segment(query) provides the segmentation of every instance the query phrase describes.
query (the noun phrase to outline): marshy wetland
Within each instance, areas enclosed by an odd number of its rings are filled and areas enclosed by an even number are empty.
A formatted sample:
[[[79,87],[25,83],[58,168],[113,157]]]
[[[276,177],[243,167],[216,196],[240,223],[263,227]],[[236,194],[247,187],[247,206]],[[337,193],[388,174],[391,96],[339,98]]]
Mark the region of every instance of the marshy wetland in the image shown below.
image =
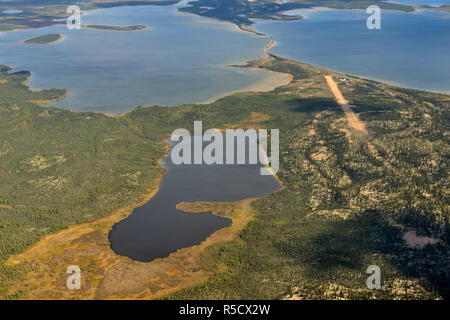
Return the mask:
[[[165,25],[133,19],[132,9],[122,7],[131,16],[116,24],[122,26],[144,25],[148,28],[137,32],[83,29],[73,37],[59,26],[53,31],[38,29],[0,34],[0,59],[15,65],[13,70],[0,65],[0,177],[3,181],[0,196],[0,298],[11,299],[147,299],[153,298],[212,299],[439,299],[449,297],[450,236],[448,160],[450,156],[448,137],[450,99],[448,95],[402,88],[337,72],[262,52],[269,39],[237,30],[231,25],[177,13],[171,7],[159,8],[172,10]],[[230,54],[228,40],[238,36],[249,51],[242,51],[253,59],[245,69],[217,68],[224,63],[242,63],[242,52],[227,61],[213,56],[212,72],[201,69],[196,80],[220,87],[200,97],[200,87],[191,86],[194,101],[242,89],[238,80],[225,89],[226,76],[215,78],[217,70],[249,76],[252,72],[289,74],[289,81],[274,90],[266,92],[240,92],[205,105],[189,104],[172,107],[136,107],[120,92],[122,77],[129,72],[139,80],[127,82],[126,90],[134,88],[145,95],[148,84],[162,82],[161,96],[172,94],[170,84],[186,85],[195,73],[195,53],[210,40],[195,32],[189,37],[177,35],[185,48],[187,60],[153,42],[153,56],[134,50],[133,41],[152,32],[170,35],[171,22],[181,29],[179,17],[189,26],[218,31],[224,42],[213,48]],[[277,177],[283,185],[282,190],[274,179],[262,180],[257,167],[234,167],[174,166],[168,160],[166,138],[177,128],[189,128],[200,119],[206,128],[278,128],[280,132],[280,168]],[[74,82],[86,79],[107,99],[121,106],[76,104],[55,108],[77,97],[72,83],[63,83],[66,75],[72,73]],[[178,65],[162,64],[169,72],[149,82],[135,73],[146,54],[159,66],[159,59],[177,59]],[[44,34],[56,34],[59,29],[65,40],[50,46],[25,46],[21,41]],[[383,270],[383,286],[379,292],[366,288],[367,266],[376,264]],[[67,265],[78,265],[83,273],[82,290],[66,290]],[[75,43],[79,61],[73,60],[62,69],[61,53],[71,38]],[[114,44],[104,41],[105,48],[117,50],[117,56],[130,58],[121,70],[116,69],[118,60],[96,40],[105,34],[112,35]],[[115,8],[88,13],[90,24],[111,25],[108,16]],[[30,68],[31,87],[37,89],[39,80],[47,87],[68,88],[68,96],[64,89],[32,90],[27,85],[30,73],[21,70]],[[330,85],[332,79],[348,104],[344,109]],[[42,57],[52,58],[53,69],[39,68]],[[82,111],[82,108],[112,112],[131,111],[118,115]],[[32,61],[23,49],[32,50],[38,59]],[[287,47],[283,39],[270,52]],[[362,126],[351,126],[350,113]],[[183,97],[173,95],[177,99],[185,99],[187,90],[177,90]],[[142,74],[152,75],[153,68],[142,68]],[[93,81],[97,73],[106,75]],[[419,244],[410,246],[411,237]],[[75,74],[83,63],[82,74]],[[182,63],[193,63],[184,69]]]

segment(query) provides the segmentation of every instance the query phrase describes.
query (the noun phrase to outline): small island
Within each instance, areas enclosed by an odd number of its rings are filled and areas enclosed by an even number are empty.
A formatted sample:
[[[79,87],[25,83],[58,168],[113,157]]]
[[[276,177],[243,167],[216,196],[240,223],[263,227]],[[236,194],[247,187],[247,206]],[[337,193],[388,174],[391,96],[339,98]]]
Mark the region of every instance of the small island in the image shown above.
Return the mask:
[[[100,25],[84,25],[81,27],[86,28],[103,30],[120,31],[141,31],[146,29],[147,27],[143,25],[129,26],[118,26]]]
[[[55,43],[61,40],[62,40],[63,36],[60,34],[45,34],[47,35],[42,35],[23,41],[23,43],[28,44],[32,44],[47,45]]]

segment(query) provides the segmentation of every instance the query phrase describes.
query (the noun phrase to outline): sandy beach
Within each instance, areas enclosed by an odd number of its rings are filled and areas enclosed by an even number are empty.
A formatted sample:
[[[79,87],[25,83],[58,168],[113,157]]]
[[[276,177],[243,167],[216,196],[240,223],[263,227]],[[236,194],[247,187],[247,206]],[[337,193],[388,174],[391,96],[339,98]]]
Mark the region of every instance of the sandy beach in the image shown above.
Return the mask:
[[[251,85],[238,90],[233,91],[224,93],[213,97],[205,101],[200,102],[197,104],[209,104],[214,102],[220,99],[231,95],[236,93],[249,92],[268,92],[273,90],[281,86],[287,85],[291,82],[293,78],[291,74],[280,73],[272,71],[267,71],[267,76],[263,79]],[[257,68],[249,68],[247,69],[261,70]]]
[[[273,90],[279,87],[287,85],[293,80],[293,76],[290,74],[272,71],[268,70],[264,70],[267,75],[266,77],[251,85],[240,89],[229,92],[224,93],[213,97],[205,101],[200,102],[197,104],[209,104],[214,102],[220,99],[236,93],[249,92],[268,92]],[[271,40],[264,48],[264,52],[267,58],[270,54],[270,49],[276,45],[275,41]],[[252,70],[263,70],[261,68],[242,66],[243,67],[235,66],[225,66],[228,68],[244,68]]]

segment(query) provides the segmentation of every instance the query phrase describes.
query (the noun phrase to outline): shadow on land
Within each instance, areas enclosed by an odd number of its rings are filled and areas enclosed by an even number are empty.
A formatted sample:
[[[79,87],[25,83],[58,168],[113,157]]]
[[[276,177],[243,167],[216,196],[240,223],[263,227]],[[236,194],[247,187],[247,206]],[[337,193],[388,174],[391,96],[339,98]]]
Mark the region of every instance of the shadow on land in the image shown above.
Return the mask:
[[[331,98],[296,98],[291,100],[290,100],[289,104],[293,106],[293,111],[298,112],[306,113],[315,112],[329,111],[341,113],[343,112],[339,105]]]
[[[381,212],[373,211],[367,211],[362,213],[351,216],[347,219],[327,219],[320,216],[314,217],[306,223],[305,228],[310,228],[314,231],[306,231],[310,234],[306,237],[300,232],[296,232],[283,241],[279,248],[281,252],[298,260],[303,265],[307,266],[306,274],[312,278],[344,283],[345,279],[338,280],[340,276],[345,277],[343,270],[349,270],[360,275],[361,285],[365,285],[365,281],[369,275],[365,273],[368,266],[374,264],[380,266],[383,279],[405,276],[418,278],[423,286],[429,290],[437,292],[445,299],[449,298],[450,288],[450,251],[445,244],[429,245],[422,249],[412,249],[406,246],[402,239],[402,232],[388,223]],[[353,283],[355,279],[350,279]],[[382,260],[379,255],[383,256]]]

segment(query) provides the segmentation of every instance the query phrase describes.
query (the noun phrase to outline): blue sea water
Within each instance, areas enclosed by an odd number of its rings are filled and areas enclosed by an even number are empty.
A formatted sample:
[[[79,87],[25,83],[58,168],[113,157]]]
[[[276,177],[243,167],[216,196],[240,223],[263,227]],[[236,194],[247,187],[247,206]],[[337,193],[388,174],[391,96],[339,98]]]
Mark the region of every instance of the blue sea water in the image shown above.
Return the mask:
[[[413,5],[427,5],[433,7],[439,7],[443,5],[449,5],[450,3],[450,1],[448,0],[389,0],[385,2],[387,2],[400,4]]]
[[[23,10],[13,9],[6,9],[8,10],[4,10],[0,13],[9,14],[18,14],[23,12]]]
[[[15,66],[14,70],[28,70],[32,72],[30,84],[34,89],[55,88],[65,88],[69,90],[68,96],[50,105],[77,110],[89,110],[118,113],[131,109],[139,105],[163,105],[170,106],[201,101],[250,86],[269,76],[262,70],[246,70],[222,67],[231,64],[237,64],[262,57],[264,45],[271,39],[276,40],[277,44],[271,51],[286,57],[333,69],[341,72],[392,83],[407,87],[450,93],[450,14],[425,10],[410,13],[382,10],[381,30],[368,30],[366,26],[367,13],[363,10],[347,10],[315,9],[297,10],[289,13],[305,15],[306,19],[295,21],[260,21],[254,26],[255,30],[268,34],[268,39],[238,30],[231,24],[178,12],[176,6],[131,6],[89,11],[82,18],[82,24],[131,25],[147,25],[146,31],[124,32],[87,29],[69,30],[63,25],[0,34],[0,63]],[[25,45],[21,41],[40,35],[57,32],[64,36],[63,41],[47,46]]]
[[[36,29],[4,33],[0,35],[0,64],[13,65],[16,70],[28,70],[32,72],[30,84],[34,89],[55,88],[67,88],[69,92],[68,96],[52,105],[77,110],[89,110],[118,113],[131,109],[139,105],[164,105],[171,106],[208,100],[209,98],[250,86],[267,77],[268,73],[262,70],[246,70],[222,67],[231,64],[237,64],[265,56],[263,49],[269,40],[250,33],[239,31],[231,24],[178,12],[175,6],[128,6],[84,12],[81,24],[98,24],[122,26],[137,25],[144,25],[148,28],[142,31],[130,32],[87,29],[75,30],[68,30],[65,25],[57,25]],[[45,46],[27,45],[20,42],[24,40],[49,33],[61,33],[64,37],[63,41]]]
[[[306,19],[294,21],[260,21],[255,24],[254,29],[267,35],[278,43],[271,51],[285,57],[321,66],[345,73],[396,84],[406,87],[422,89],[439,92],[450,92],[450,14],[426,10],[409,13],[387,10],[381,10],[381,30],[369,30],[366,25],[366,20],[369,15],[363,10],[338,10],[318,8],[292,11],[288,13],[304,15]]]

